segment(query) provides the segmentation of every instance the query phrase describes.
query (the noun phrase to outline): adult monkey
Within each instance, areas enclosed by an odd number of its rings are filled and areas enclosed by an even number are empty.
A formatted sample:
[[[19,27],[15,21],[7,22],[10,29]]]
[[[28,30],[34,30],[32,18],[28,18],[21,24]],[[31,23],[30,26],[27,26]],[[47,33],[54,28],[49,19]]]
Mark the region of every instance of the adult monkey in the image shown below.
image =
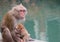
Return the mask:
[[[17,25],[19,20],[21,21],[25,21],[25,17],[27,13],[27,9],[21,4],[19,5],[18,5],[14,7],[10,10],[10,12],[9,10],[3,18],[1,24],[1,31],[3,39],[3,42],[20,42],[20,38],[16,36],[16,30],[15,32],[16,26]]]

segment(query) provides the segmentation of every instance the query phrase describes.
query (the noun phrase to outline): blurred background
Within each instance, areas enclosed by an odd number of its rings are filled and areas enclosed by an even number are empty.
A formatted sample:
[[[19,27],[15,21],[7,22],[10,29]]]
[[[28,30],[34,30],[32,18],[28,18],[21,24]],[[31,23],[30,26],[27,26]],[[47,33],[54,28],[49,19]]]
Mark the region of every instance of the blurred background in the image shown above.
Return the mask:
[[[25,26],[28,31],[31,35],[32,38],[34,39],[41,40],[49,42],[59,42],[60,40],[60,0],[0,0],[0,24],[2,19],[2,18],[7,11],[8,11],[14,6],[21,3],[28,9],[28,13],[26,17],[26,21],[24,23]]]

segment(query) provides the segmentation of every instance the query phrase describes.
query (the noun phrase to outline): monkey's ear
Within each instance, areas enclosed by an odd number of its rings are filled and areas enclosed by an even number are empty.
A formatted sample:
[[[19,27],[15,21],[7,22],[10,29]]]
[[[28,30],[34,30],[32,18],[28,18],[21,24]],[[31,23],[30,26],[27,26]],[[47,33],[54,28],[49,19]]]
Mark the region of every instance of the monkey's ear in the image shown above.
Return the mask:
[[[14,11],[17,11],[15,7]]]
[[[16,7],[13,7],[12,9],[13,11],[17,11]]]

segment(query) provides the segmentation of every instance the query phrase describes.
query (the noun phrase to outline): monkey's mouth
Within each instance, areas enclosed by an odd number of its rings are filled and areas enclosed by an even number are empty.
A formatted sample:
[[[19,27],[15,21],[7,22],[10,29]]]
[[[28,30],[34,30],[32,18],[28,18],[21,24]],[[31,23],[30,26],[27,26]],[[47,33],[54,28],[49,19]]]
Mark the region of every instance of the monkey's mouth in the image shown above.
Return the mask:
[[[20,14],[20,19],[24,19],[25,15],[24,17],[24,14]]]

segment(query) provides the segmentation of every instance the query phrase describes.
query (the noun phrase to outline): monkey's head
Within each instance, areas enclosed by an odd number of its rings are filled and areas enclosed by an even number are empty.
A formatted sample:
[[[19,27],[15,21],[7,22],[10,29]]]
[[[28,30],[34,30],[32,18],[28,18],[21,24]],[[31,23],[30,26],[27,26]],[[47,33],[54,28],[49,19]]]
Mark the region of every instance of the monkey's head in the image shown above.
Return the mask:
[[[19,5],[18,5],[12,8],[13,14],[13,16],[17,19],[21,20],[25,20],[25,17],[27,13],[27,9],[21,4]]]

